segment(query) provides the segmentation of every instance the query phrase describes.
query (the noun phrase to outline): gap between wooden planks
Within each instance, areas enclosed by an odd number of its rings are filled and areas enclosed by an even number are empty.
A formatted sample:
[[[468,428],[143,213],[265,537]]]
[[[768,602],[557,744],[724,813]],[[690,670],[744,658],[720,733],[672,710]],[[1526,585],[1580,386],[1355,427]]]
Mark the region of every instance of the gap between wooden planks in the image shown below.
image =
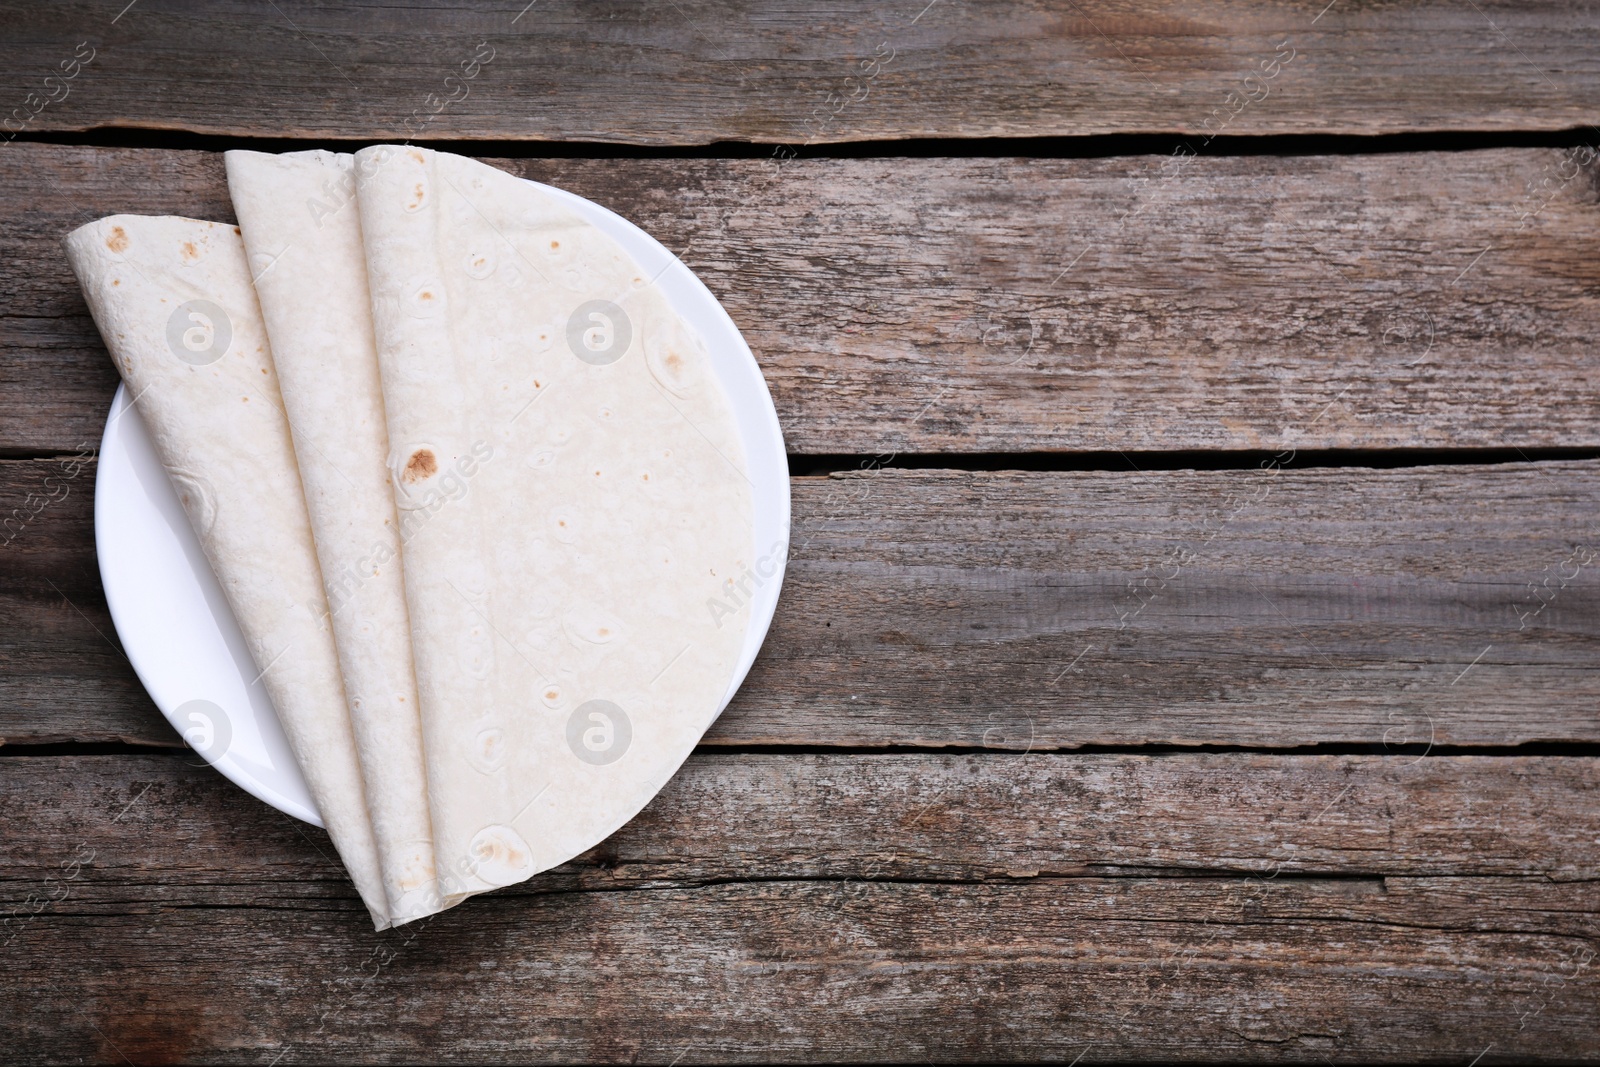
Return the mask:
[[[605,160],[494,160],[514,172],[584,194],[634,220],[682,256],[727,307],[762,363],[792,454],[829,453],[1600,447],[1600,377],[1591,372],[1600,314],[1600,165],[1578,150],[1501,149],[1463,152],[1339,156],[1198,158],[1174,173],[1159,156],[1080,159]],[[16,143],[0,154],[0,290],[8,293],[0,325],[0,449],[63,452],[98,439],[117,379],[60,251],[60,238],[78,224],[119,210],[231,219],[219,153],[65,147]]]
[[[180,757],[10,758],[0,782],[0,821],[16,830],[0,861],[0,894],[19,899],[43,883],[58,898],[6,931],[31,964],[0,970],[6,1047],[41,1063],[97,1058],[314,1061],[334,1055],[357,1062],[443,1055],[487,1062],[575,1059],[666,1063],[692,1049],[696,1060],[1074,1057],[1088,1044],[1140,1059],[1268,1059],[1325,1054],[1392,1061],[1472,1057],[1491,1044],[1508,1056],[1589,1057],[1596,978],[1597,760],[1564,758],[1007,755],[695,756],[641,815],[598,848],[535,880],[401,930],[375,936],[321,838]]]
[[[1133,472],[981,472],[888,470],[792,481],[796,521],[783,599],[763,652],[737,698],[705,739],[708,745],[958,746],[1018,750],[1104,745],[1219,744],[1266,748],[1349,743],[1384,751],[1600,740],[1600,460],[1485,466]],[[50,501],[0,552],[0,736],[11,743],[118,740],[168,745],[176,741],[116,648],[94,561],[90,464],[69,480],[60,460],[0,461],[0,499]]]
[[[1600,26],[1591,6],[1571,0],[1458,4],[1129,0],[1060,5],[1021,0],[976,4],[951,0],[851,1],[813,10],[781,1],[686,0],[662,6],[630,0],[601,9],[568,0],[505,4],[374,6],[55,5],[7,4],[8,47],[0,71],[30,132],[126,127],[235,135],[409,139],[467,138],[677,144],[738,140],[799,144],[915,137],[975,138],[1166,131],[1196,134],[1566,129],[1600,121],[1600,57],[1589,45]]]

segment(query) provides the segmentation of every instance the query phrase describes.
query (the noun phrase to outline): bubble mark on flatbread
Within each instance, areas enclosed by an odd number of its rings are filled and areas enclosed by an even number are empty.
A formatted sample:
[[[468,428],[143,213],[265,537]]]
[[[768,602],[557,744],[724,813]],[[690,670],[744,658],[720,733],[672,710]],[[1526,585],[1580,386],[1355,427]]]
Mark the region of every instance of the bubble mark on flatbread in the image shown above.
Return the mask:
[[[481,773],[488,775],[498,771],[503,767],[505,760],[504,731],[493,728],[480,731],[468,753],[468,762]]]
[[[617,304],[607,300],[591,300],[579,305],[568,319],[566,334],[569,347],[578,358],[592,365],[603,366],[616,362],[626,353],[632,338],[631,320]]]
[[[506,886],[525,879],[533,873],[532,852],[526,841],[516,830],[504,825],[491,825],[479,831],[473,838],[469,846],[469,860],[465,866],[468,873],[494,886]]]
[[[575,709],[568,720],[566,734],[569,747],[580,760],[593,765],[606,765],[614,762],[623,756],[631,744],[631,722],[622,708],[610,701],[597,699],[584,702]]]
[[[194,366],[207,366],[213,364],[226,353],[231,342],[231,322],[224,309],[210,301],[201,299],[186,302],[174,310],[167,323],[166,337],[169,348],[180,360]]]
[[[205,699],[195,699],[180,705],[175,711],[173,717],[185,743],[209,763],[214,764],[226,754],[233,738],[230,718],[219,705]]]
[[[217,510],[216,495],[207,480],[193,471],[174,466],[168,469],[168,476],[195,531],[202,537],[208,535],[214,524]]]

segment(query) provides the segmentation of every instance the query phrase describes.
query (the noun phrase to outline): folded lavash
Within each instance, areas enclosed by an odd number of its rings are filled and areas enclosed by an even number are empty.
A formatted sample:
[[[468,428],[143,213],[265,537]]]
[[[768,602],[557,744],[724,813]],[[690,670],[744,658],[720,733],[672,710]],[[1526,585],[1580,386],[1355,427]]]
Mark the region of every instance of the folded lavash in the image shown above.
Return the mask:
[[[276,155],[247,151],[226,152],[227,177],[279,380],[328,601],[390,917],[397,925],[439,911],[417,699],[401,570],[400,532],[388,477],[388,446],[354,184],[353,157],[319,150]]]
[[[404,585],[410,613],[439,884],[450,899],[517,882],[591,848],[637,812],[681,764],[726,699],[743,643],[745,619],[714,608],[753,558],[750,481],[729,403],[716,381],[704,343],[621,246],[533,184],[468,159],[409,147],[380,146],[357,153],[358,196],[390,444],[391,477],[405,535]]]
[[[88,223],[66,237],[68,257],[108,349],[147,426],[199,541],[227,597],[323,822],[378,929],[390,926],[378,857],[365,805],[362,779],[294,451],[243,245],[234,227],[183,218],[119,215]]]

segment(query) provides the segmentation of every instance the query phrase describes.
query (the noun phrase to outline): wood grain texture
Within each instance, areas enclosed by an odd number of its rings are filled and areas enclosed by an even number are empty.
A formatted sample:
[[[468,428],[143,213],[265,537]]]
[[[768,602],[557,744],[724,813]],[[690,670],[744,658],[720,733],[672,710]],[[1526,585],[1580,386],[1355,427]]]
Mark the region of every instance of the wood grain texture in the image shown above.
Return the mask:
[[[1600,59],[1588,45],[1600,26],[1596,9],[1582,0],[1488,1],[1473,4],[1276,2],[1123,0],[881,3],[858,0],[819,7],[790,0],[581,3],[565,0],[503,4],[321,5],[145,0],[124,13],[120,3],[27,4],[11,0],[4,15],[9,41],[0,83],[28,131],[83,130],[109,126],[258,136],[568,140],[684,145],[733,140],[796,144],[915,137],[984,137],[1156,132],[1239,134],[1572,128],[1600,120]],[[95,56],[65,87],[42,82],[64,59]]]
[[[1595,1062],[1600,965],[1600,760],[1588,755],[1471,755],[1447,748],[1600,740],[1600,460],[1398,469],[1295,469],[1295,449],[1600,448],[1600,167],[1593,148],[1216,157],[1212,135],[1580,130],[1600,143],[1600,9],[1590,0],[1264,4],[1232,0],[797,5],[793,0],[342,6],[170,0],[31,6],[0,0],[0,88],[28,115],[73,53],[95,56],[25,126],[34,135],[117,128],[296,139],[791,144],[768,159],[493,159],[617,210],[677,251],[728,308],[762,363],[792,454],[993,453],[1125,453],[1126,472],[875,470],[794,480],[794,545],[780,614],[748,682],[698,751],[639,817],[585,855],[525,883],[399,931],[375,935],[323,835],[252,799],[180,747],[119,650],[95,564],[91,459],[116,380],[59,249],[66,231],[115,210],[232,219],[217,153],[0,145],[0,458],[0,521],[0,744],[121,741],[154,747],[150,756],[0,754],[0,1049],[22,1062],[937,1062],[1020,1059],[1228,1062]],[[1128,133],[1182,134],[1198,157],[814,159],[808,144]],[[1140,452],[1276,451],[1286,469],[1140,472]],[[1194,745],[1262,751],[1098,753],[1075,748]],[[1322,744],[1369,755],[1275,751]]]
[[[680,254],[730,310],[762,364],[792,453],[1600,446],[1600,375],[1593,374],[1600,313],[1600,167],[1585,153],[1510,149],[1481,152],[1195,159],[1176,172],[1159,158],[957,160],[496,160],[510,170],[580,192],[634,220]],[[116,379],[59,249],[60,237],[80,223],[119,210],[232,218],[218,155],[13,144],[0,155],[0,448],[66,451],[98,438]]]
[[[14,828],[0,861],[0,890],[13,914],[0,988],[12,1009],[0,1019],[7,1049],[32,1061],[226,1062],[433,1059],[467,1062],[1071,1059],[1090,1045],[1116,1057],[1202,1061],[1344,1058],[1397,1062],[1467,1060],[1494,1044],[1500,1057],[1590,1061],[1596,976],[1597,762],[1589,759],[1173,756],[740,756],[696,756],[645,813],[602,846],[561,869],[398,932],[372,934],[321,839],[233,789],[213,772],[172,758],[13,758],[0,782],[0,824]]]
[[[1600,759],[1575,757],[989,753],[843,754],[725,753],[698,751],[641,814],[590,852],[507,892],[520,896],[706,884],[743,879],[980,881],[1053,877],[1138,877],[1224,873],[1262,877],[1542,877],[1561,883],[1600,881]],[[7,757],[0,783],[0,814],[11,829],[11,847],[0,852],[0,882],[8,893],[63,874],[59,861],[80,845],[96,857],[72,880],[75,905],[115,911],[114,889],[138,882],[155,898],[248,906],[251,891],[345,902],[358,915],[362,909],[324,835],[249,796],[188,752],[157,755]]]
[[[1110,1058],[1162,1062],[1315,1062],[1318,1054],[1368,1062],[1468,1062],[1493,1046],[1496,1062],[1594,1062],[1593,892],[1541,880],[1399,879],[1377,881],[1047,880],[1005,885],[780,882],[473,901],[416,933],[380,943],[351,912],[323,912],[266,897],[258,907],[155,906],[129,885],[116,914],[46,913],[25,929],[31,967],[5,971],[7,1045],[36,1062],[282,1063],[439,1061],[471,1063],[940,1062],[1071,1060],[1091,1048]]]
[[[793,547],[782,601],[762,653],[739,695],[705,740],[712,745],[962,746],[1014,750],[1150,744],[1223,744],[1270,748],[1324,743],[1368,745],[1382,753],[1438,747],[1600,739],[1600,461],[1421,468],[1047,473],[884,470],[793,481]],[[0,635],[0,736],[12,743],[115,739],[170,746],[175,740],[115,648],[94,562],[87,470],[0,551],[0,604],[9,624]],[[0,462],[0,501],[11,507],[47,496],[64,460]]]
[[[120,648],[104,597],[94,549],[93,504],[94,461],[75,452],[48,460],[0,462],[0,620],[0,743],[42,738],[57,740],[111,740],[170,745],[178,739],[160,716]]]

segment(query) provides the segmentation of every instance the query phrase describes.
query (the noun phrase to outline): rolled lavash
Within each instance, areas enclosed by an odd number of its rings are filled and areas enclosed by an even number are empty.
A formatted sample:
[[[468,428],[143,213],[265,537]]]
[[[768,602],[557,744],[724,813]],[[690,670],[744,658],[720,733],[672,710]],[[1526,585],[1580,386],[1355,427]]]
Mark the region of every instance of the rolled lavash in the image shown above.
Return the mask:
[[[276,155],[247,151],[225,153],[228,182],[271,346],[306,497],[312,533],[331,612],[333,630],[391,917],[397,925],[439,910],[418,708],[403,583],[399,527],[388,479],[388,446],[354,184],[353,157],[319,150]]]
[[[753,558],[750,486],[733,418],[701,340],[619,245],[535,185],[469,159],[413,148],[380,146],[357,153],[358,193],[390,442],[393,485],[407,531],[405,571],[440,883],[448,896],[466,895],[522,880],[594,846],[639,810],[679,766],[723,705],[742,646],[745,619],[714,607]]]
[[[379,930],[391,925],[344,693],[297,466],[241,237],[233,227],[183,218],[118,215],[84,225],[66,237],[68,256],[104,341],[143,418],[211,566],[232,608],[331,839]]]

